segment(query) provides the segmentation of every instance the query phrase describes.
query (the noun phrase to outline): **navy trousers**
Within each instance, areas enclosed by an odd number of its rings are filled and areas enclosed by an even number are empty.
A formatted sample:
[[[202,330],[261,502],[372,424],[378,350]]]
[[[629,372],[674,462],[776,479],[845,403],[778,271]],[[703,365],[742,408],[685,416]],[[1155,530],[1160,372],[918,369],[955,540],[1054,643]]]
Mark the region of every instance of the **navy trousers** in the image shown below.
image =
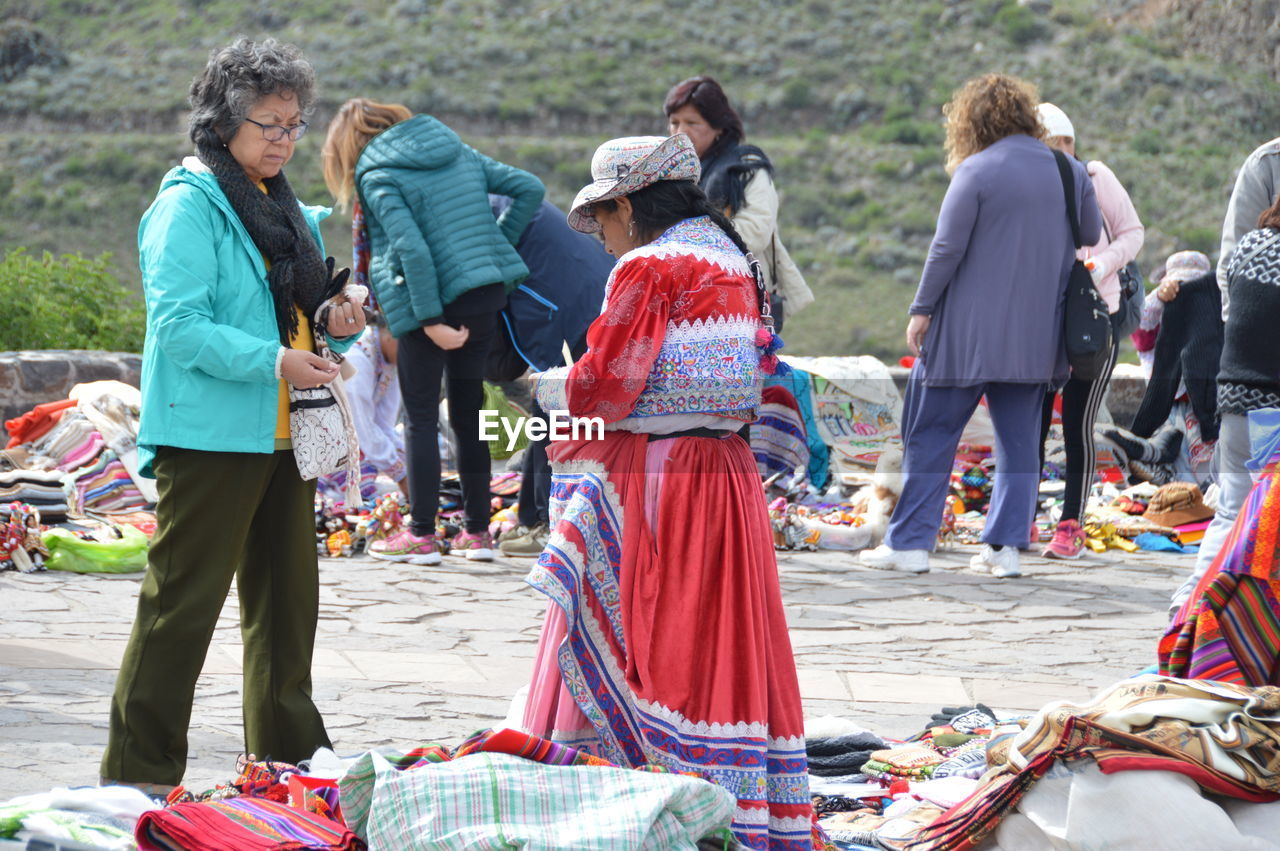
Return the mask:
[[[921,369],[917,364],[908,382],[903,415],[903,490],[888,527],[885,542],[895,550],[933,550],[945,505],[955,455],[962,431],[985,394],[996,437],[996,475],[983,541],[991,545],[1027,547],[1034,515],[1040,474],[1039,445],[1040,419],[1046,384],[995,382],[962,387],[925,386]]]

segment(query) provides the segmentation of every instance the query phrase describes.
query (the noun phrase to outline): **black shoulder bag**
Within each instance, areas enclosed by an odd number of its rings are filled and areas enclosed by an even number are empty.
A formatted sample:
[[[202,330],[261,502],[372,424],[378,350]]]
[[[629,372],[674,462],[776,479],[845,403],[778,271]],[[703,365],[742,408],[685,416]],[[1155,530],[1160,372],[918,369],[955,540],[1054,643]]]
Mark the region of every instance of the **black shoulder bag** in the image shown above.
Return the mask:
[[[1073,377],[1086,381],[1092,381],[1100,377],[1109,358],[1112,341],[1112,325],[1107,305],[1095,287],[1090,273],[1081,260],[1075,258],[1069,274],[1064,317],[1064,342]],[[1057,161],[1065,195],[1068,216],[1076,249],[1082,248],[1079,214],[1076,205],[1073,174],[1070,162],[1062,152],[1054,150],[1054,155]]]

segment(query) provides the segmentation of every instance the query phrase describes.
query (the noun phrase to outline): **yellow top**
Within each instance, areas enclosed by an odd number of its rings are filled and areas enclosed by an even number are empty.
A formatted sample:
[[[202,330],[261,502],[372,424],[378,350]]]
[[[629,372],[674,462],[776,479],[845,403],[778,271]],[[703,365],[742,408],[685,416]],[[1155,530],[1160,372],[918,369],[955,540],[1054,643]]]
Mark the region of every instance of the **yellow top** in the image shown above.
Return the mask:
[[[289,419],[289,401],[286,382],[282,379],[279,383],[277,428],[276,433],[277,449],[292,449]],[[301,349],[314,352],[314,337],[310,321],[299,308],[295,307],[298,318],[298,332],[290,338],[290,349]],[[286,445],[280,446],[280,440],[285,441]]]
[[[282,379],[278,383],[277,427],[275,434],[275,449],[292,449],[289,419],[289,401],[286,381]],[[295,304],[295,310],[298,320],[298,330],[290,339],[290,348],[315,352],[314,337],[309,318]],[[268,192],[265,182],[257,181],[256,185],[264,194]],[[264,256],[264,265],[270,270],[270,260]]]

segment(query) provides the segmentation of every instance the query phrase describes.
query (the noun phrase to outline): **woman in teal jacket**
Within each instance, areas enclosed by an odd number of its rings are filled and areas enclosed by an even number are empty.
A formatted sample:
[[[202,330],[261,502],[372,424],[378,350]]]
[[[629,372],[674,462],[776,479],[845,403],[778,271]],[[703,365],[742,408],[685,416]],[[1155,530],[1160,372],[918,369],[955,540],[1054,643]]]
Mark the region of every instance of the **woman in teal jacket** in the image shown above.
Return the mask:
[[[452,539],[450,549],[477,561],[494,558],[489,533],[489,451],[478,431],[484,369],[507,295],[529,272],[513,247],[541,204],[545,188],[536,176],[488,158],[461,142],[456,133],[429,115],[414,115],[404,106],[354,98],[344,103],[330,125],[323,151],[326,184],[342,207],[357,195],[368,231],[371,256],[368,278],[398,345],[397,365],[407,420],[406,442],[412,521],[408,529],[369,548],[373,557],[417,564],[440,563],[434,527],[439,497],[438,411],[441,380],[447,374],[446,391],[462,489],[466,528]],[[511,206],[495,221],[489,205],[488,192],[513,198]]]
[[[157,524],[134,624],[112,699],[108,745],[101,764],[103,783],[126,783],[160,795],[181,782],[186,766],[188,726],[196,681],[233,576],[238,584],[243,646],[245,750],[296,763],[330,742],[311,696],[310,668],[318,613],[318,578],[314,531],[314,481],[303,481],[292,457],[285,381],[304,388],[332,382],[338,367],[314,354],[310,320],[335,285],[320,242],[318,222],[328,211],[300,205],[282,171],[307,125],[302,119],[312,100],[315,74],[296,49],[269,39],[258,44],[242,39],[214,54],[191,88],[190,132],[198,153],[169,172],[139,228],[139,251],[148,322],[143,359],[139,451],[142,471],[158,480]],[[361,306],[336,299],[327,324],[344,336],[328,339],[335,350],[344,351],[365,327]]]

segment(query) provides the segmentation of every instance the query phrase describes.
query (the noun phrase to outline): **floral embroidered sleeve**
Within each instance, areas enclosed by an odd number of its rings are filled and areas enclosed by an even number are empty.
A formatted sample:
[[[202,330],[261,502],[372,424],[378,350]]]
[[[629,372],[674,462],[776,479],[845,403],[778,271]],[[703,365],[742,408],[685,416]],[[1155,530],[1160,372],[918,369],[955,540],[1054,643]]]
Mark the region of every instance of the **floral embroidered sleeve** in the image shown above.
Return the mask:
[[[637,257],[615,268],[603,314],[593,322],[587,333],[588,351],[569,371],[566,393],[569,412],[574,416],[597,416],[610,423],[623,419],[633,411],[660,351],[667,329],[670,305],[663,279],[667,271],[665,262],[649,257]]]

